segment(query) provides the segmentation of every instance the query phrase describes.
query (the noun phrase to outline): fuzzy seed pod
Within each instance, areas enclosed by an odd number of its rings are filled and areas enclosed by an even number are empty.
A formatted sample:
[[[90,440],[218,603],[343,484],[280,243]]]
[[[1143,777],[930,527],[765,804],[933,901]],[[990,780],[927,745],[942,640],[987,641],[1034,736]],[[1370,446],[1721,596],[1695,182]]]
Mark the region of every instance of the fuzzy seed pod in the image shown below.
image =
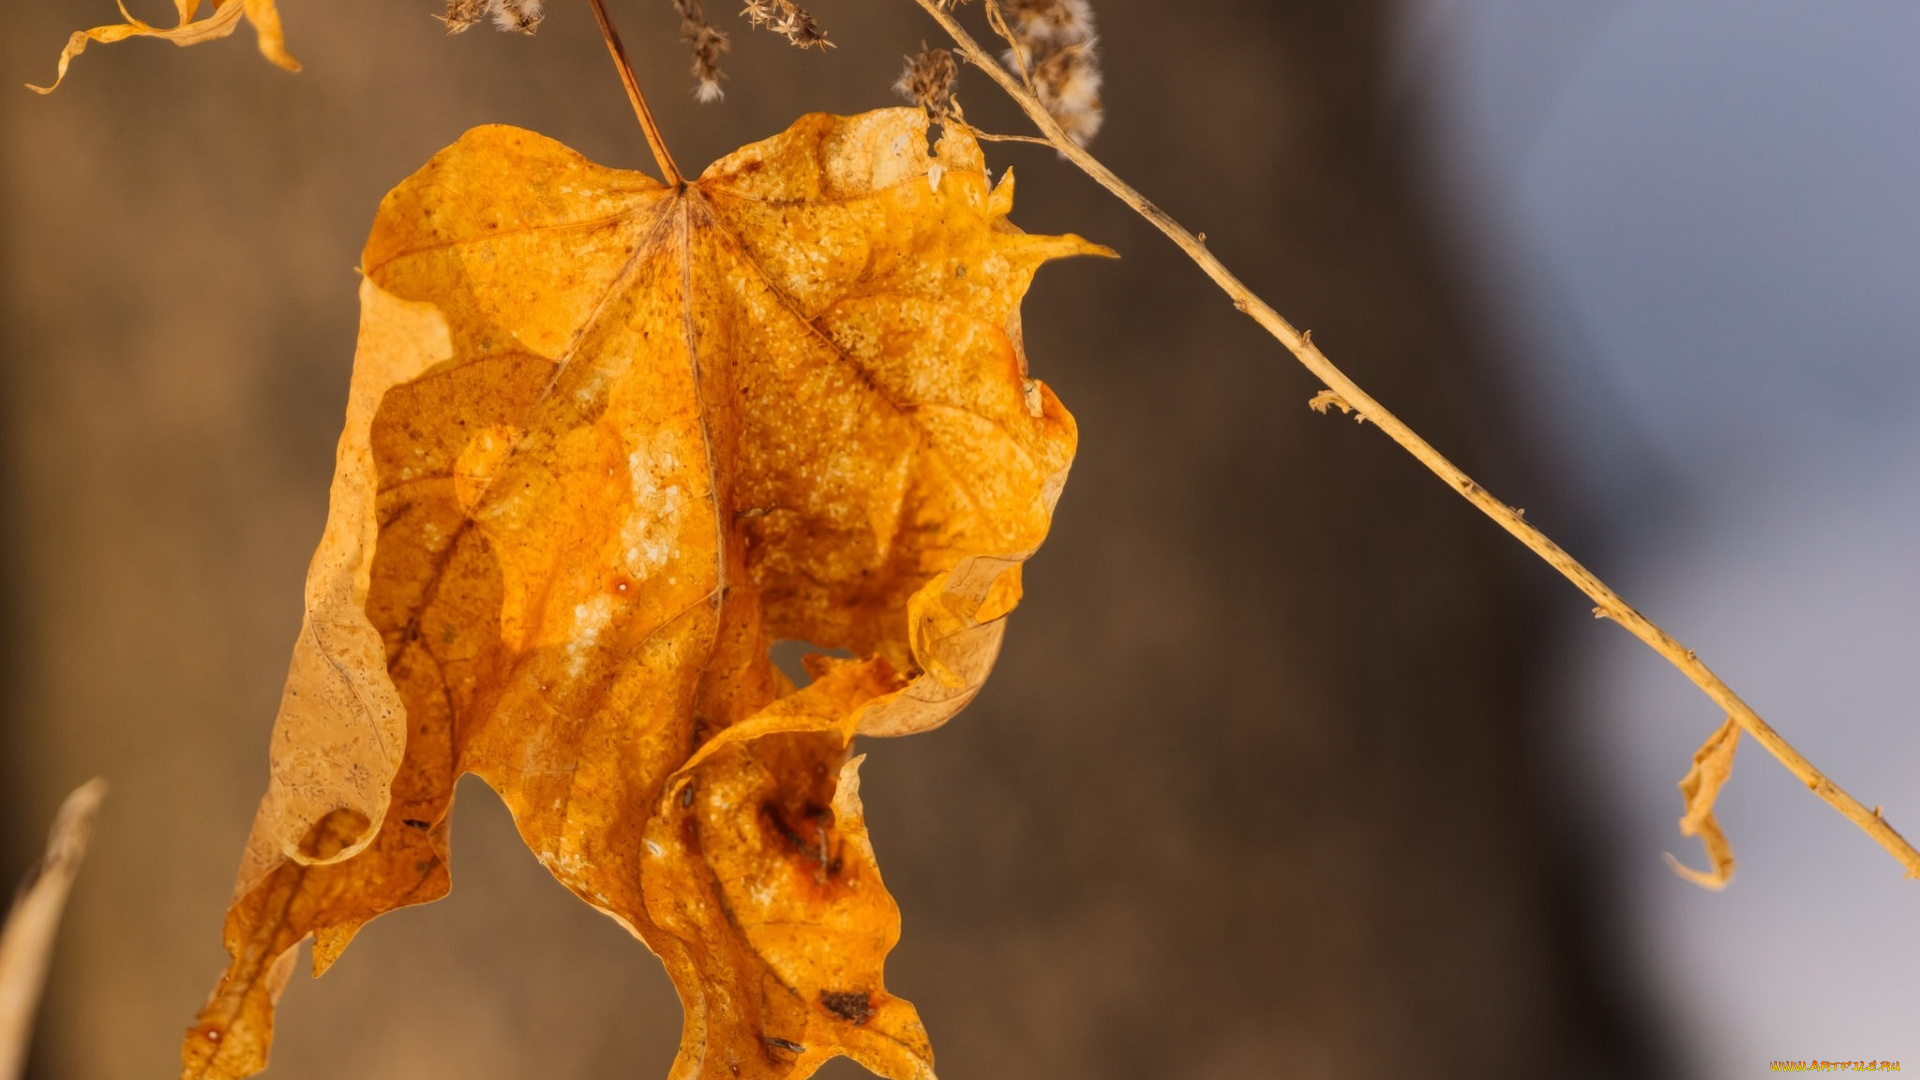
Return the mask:
[[[766,28],[785,37],[793,44],[802,48],[810,47],[829,48],[831,44],[816,20],[793,0],[746,0],[746,5],[742,13],[753,26]]]
[[[533,34],[544,16],[542,0],[493,0],[493,16],[496,27],[501,31]]]
[[[1095,42],[1091,39],[1083,43],[1064,47],[1042,57],[1030,72],[1036,96],[1076,143],[1085,146],[1098,131],[1104,121],[1104,110],[1098,95],[1102,78],[1095,51]]]
[[[463,32],[488,15],[491,4],[489,0],[448,0],[445,14],[440,17],[451,35]]]
[[[697,81],[696,98],[703,103],[715,101],[724,96],[719,81],[724,77],[719,62],[721,55],[731,49],[728,34],[711,25],[704,13],[702,0],[673,0],[674,6],[681,17],[680,38],[691,46],[693,57],[692,71]]]
[[[1010,47],[1004,58],[1007,64],[1025,75],[1036,97],[1075,142],[1084,146],[1101,127],[1105,113],[1098,94],[1102,79],[1098,59],[1093,14],[1089,0],[987,0],[999,6]]]
[[[1003,0],[1003,6],[1016,37],[1024,43],[1037,47],[1049,45],[1068,46],[1087,43],[1094,38],[1093,17],[1088,0]]]
[[[924,109],[934,121],[945,121],[952,108],[952,97],[958,70],[952,51],[942,48],[928,48],[923,43],[922,52],[907,58],[906,68],[894,87],[896,93]]]

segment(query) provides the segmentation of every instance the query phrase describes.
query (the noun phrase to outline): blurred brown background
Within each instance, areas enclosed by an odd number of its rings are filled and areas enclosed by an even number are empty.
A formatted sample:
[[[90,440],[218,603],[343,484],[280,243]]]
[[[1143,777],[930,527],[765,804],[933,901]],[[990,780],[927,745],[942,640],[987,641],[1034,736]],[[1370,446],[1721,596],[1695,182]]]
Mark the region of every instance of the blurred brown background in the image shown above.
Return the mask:
[[[1077,231],[1122,250],[1124,260],[1048,269],[1026,307],[1029,353],[1082,423],[1083,451],[993,683],[972,710],[939,733],[871,746],[865,788],[877,848],[906,920],[889,983],[922,1008],[947,1078],[1658,1076],[1666,1070],[1659,1031],[1609,957],[1608,889],[1581,865],[1582,832],[1538,767],[1541,720],[1527,706],[1544,570],[1373,432],[1308,413],[1309,380],[1161,239],[1046,151],[999,145],[990,158],[1020,171],[1019,222],[1031,230]],[[380,194],[471,124],[506,121],[539,129],[608,164],[646,167],[645,151],[583,3],[556,0],[538,38],[442,34],[429,0],[287,0],[289,42],[308,70],[290,77],[257,58],[249,34],[184,52],[146,41],[90,50],[53,98],[0,90],[0,393],[4,393],[4,709],[0,720],[0,873],[24,869],[61,794],[96,772],[115,786],[61,943],[31,1075],[102,1080],[170,1075],[180,1033],[220,970],[219,918],[264,772],[265,746],[325,496],[353,346],[357,255]],[[1504,409],[1417,168],[1415,114],[1386,90],[1394,6],[1381,0],[1100,0],[1110,120],[1096,147],[1417,428],[1525,505],[1541,500]],[[657,963],[610,922],[568,898],[520,847],[492,793],[469,780],[458,817],[455,896],[375,923],[327,978],[288,990],[272,1076],[283,1078],[661,1077],[678,1034],[678,1007]],[[665,0],[612,4],[678,159],[694,167],[814,109],[849,112],[888,104],[901,56],[938,32],[908,0],[822,0],[814,8],[840,47],[822,57],[737,25],[725,103],[697,107]],[[0,66],[9,84],[44,80],[67,30],[111,19],[104,1],[50,0],[9,10]],[[1018,129],[983,77],[965,75],[961,95],[976,123]]]

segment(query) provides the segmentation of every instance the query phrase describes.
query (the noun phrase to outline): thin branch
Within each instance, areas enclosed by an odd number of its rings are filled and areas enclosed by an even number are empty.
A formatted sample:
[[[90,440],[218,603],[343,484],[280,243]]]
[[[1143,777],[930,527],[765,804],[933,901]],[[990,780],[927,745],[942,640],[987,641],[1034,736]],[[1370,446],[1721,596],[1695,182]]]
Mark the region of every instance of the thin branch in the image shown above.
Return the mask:
[[[1019,105],[1054,148],[1173,241],[1247,314],[1291,352],[1332,393],[1315,398],[1318,411],[1334,405],[1374,424],[1441,479],[1575,585],[1596,604],[1594,615],[1614,620],[1677,668],[1803,783],[1886,849],[1906,870],[1909,878],[1920,878],[1920,853],[1883,819],[1836,785],[1772,728],[1696,655],[1635,609],[1577,560],[1457,467],[1344,374],[1312,342],[1310,334],[1296,329],[1227,270],[1201,241],[1072,140],[1032,92],[1000,64],[935,0],[914,0],[951,36],[969,61],[986,73]]]
[[[50,832],[46,854],[23,885],[0,933],[0,1080],[14,1080],[23,1070],[37,1009],[66,900],[85,853],[95,815],[106,793],[106,781],[97,777],[70,793],[60,808]]]
[[[989,2],[985,7],[986,15],[990,26],[996,34],[1005,39],[1010,47],[1009,54],[1015,65],[1021,84],[1030,94],[1034,93],[1034,86],[1024,50],[1020,46],[1006,21],[1004,12],[997,2]]]
[[[1050,147],[1054,145],[1047,139],[1031,136],[998,134],[987,132],[962,121],[968,132],[972,137],[980,141],[995,142],[1024,143]]]
[[[622,43],[601,0],[588,0],[640,125],[667,186],[677,188],[684,186],[685,179],[670,154],[656,122],[643,95]]]

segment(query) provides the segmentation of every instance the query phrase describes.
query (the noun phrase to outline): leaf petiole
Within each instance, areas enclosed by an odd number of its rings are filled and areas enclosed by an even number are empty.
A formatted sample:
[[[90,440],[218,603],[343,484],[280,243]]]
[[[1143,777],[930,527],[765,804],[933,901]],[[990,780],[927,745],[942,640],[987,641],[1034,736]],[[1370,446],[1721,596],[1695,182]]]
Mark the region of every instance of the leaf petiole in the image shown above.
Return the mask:
[[[675,188],[682,188],[687,182],[667,149],[664,139],[645,99],[620,38],[601,0],[589,0],[597,22],[616,67],[625,90],[666,185]]]

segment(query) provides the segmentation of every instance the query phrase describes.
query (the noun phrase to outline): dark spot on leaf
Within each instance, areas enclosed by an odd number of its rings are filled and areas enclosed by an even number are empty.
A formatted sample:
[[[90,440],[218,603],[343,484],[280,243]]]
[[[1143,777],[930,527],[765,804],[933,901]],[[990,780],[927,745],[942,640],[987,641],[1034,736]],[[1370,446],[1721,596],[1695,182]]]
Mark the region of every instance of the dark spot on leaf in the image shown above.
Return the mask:
[[[799,855],[824,867],[834,860],[828,844],[825,822],[829,815],[829,810],[810,802],[799,809],[799,822],[790,821],[784,809],[772,800],[762,803],[761,814],[763,821]]]
[[[872,1015],[873,1011],[870,994],[864,991],[828,991],[822,993],[820,999],[822,1007],[831,1013],[855,1025],[864,1024]]]

